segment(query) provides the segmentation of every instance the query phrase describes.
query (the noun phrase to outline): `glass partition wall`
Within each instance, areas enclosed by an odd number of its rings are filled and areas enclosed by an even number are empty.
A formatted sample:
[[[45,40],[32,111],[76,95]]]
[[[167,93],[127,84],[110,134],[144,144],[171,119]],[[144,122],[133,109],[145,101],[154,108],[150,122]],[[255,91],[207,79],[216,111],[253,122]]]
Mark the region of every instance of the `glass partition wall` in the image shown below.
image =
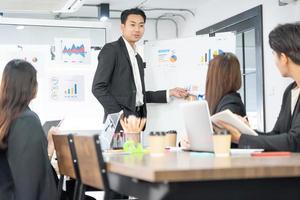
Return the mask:
[[[263,55],[262,26],[262,6],[260,5],[235,16],[201,30],[197,31],[196,35],[207,34],[212,34],[220,32],[234,32],[236,35],[236,54],[240,62],[243,81],[242,87],[239,91],[245,104],[250,123],[252,127],[265,132],[265,106],[264,83]]]

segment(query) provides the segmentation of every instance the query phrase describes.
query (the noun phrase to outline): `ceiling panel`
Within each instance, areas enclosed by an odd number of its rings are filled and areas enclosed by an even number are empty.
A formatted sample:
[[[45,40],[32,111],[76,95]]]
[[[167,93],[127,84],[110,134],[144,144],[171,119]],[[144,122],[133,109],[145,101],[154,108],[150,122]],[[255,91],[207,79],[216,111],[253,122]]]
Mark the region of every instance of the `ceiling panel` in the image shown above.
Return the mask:
[[[46,12],[50,12],[54,10],[59,10],[64,7],[64,5],[70,0],[0,0],[0,11],[3,12],[37,12],[41,13]]]
[[[113,9],[123,9],[130,8],[142,5],[143,6],[147,8],[177,8],[190,9],[194,9],[196,4],[203,2],[207,2],[207,0],[86,0],[85,3],[90,4],[110,3],[110,7]]]
[[[195,9],[201,4],[207,2],[207,0],[81,0],[86,5],[95,5],[93,6],[86,6],[82,7],[77,11],[68,15],[82,17],[97,17],[98,13],[96,5],[103,3],[110,3],[110,10],[122,10],[139,6],[146,10],[147,17],[158,17],[162,15],[172,13],[185,14],[189,13],[187,11],[169,10],[148,10],[150,9],[157,8],[161,9],[165,8],[170,9],[187,9],[195,13]],[[29,14],[46,14],[52,17],[55,15],[52,11],[59,10],[71,2],[78,1],[76,0],[0,0],[0,12],[4,12],[5,16],[12,17],[25,17]],[[111,17],[119,17],[121,12],[110,12]]]

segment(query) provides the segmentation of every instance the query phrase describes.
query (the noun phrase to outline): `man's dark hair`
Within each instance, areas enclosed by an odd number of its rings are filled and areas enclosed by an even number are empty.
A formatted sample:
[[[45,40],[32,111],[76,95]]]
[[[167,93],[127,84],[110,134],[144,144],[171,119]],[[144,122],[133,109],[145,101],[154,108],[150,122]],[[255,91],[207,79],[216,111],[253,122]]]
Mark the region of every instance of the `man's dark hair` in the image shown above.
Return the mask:
[[[144,21],[145,24],[146,20],[146,16],[143,10],[142,10],[138,8],[132,8],[130,9],[124,10],[121,14],[121,23],[124,24],[125,24],[127,19],[130,14],[139,15],[143,17]]]
[[[287,56],[296,64],[300,65],[300,23],[295,23],[291,24],[287,24],[279,25],[269,33],[269,43],[271,48],[278,54],[283,53]]]

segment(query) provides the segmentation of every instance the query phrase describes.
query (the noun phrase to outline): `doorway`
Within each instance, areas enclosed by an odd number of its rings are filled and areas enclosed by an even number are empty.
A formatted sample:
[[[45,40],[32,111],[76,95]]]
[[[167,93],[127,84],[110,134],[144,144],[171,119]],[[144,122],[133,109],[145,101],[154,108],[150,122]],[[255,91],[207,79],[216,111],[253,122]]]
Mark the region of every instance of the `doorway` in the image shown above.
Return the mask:
[[[264,82],[263,53],[262,16],[262,5],[258,6],[239,14],[196,32],[196,35],[208,34],[213,35],[216,33],[225,32],[234,32],[236,36],[236,54],[241,64],[242,80],[242,86],[239,92],[245,105],[249,120],[252,127],[261,131],[265,131],[265,105]]]

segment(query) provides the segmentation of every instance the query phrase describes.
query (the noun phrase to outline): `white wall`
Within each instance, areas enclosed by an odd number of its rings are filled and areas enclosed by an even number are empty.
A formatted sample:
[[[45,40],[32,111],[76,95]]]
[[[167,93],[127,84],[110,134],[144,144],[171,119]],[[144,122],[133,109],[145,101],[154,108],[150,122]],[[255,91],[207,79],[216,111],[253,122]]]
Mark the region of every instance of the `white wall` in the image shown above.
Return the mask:
[[[196,16],[194,17],[190,14],[185,14],[187,21],[178,20],[179,26],[179,37],[186,37],[195,36],[196,31],[226,19],[261,4],[263,5],[263,28],[264,50],[265,74],[266,113],[266,120],[267,130],[272,129],[280,108],[281,100],[283,91],[290,80],[288,79],[281,78],[279,73],[274,64],[272,54],[268,42],[268,34],[277,24],[289,22],[300,21],[300,3],[280,7],[277,0],[225,0],[227,1],[219,0],[211,0],[207,1],[195,1],[195,11]],[[175,25],[169,21],[159,21],[158,30],[158,39],[171,39],[176,37],[176,32]],[[108,32],[108,41],[113,41],[119,38],[121,34],[120,29],[120,20],[116,20],[112,19],[107,23],[111,25],[111,28]],[[144,40],[156,40],[155,31],[155,20],[147,20],[145,34],[144,36],[138,45],[142,45]]]
[[[160,20],[158,23],[158,38],[159,40],[164,39],[176,38],[176,28],[173,22],[164,20]],[[142,38],[138,44],[138,45],[142,45],[144,40],[149,40],[147,41],[156,40],[155,25],[155,20],[146,20],[145,31],[143,38]],[[121,23],[120,20],[113,19],[109,21],[111,24],[111,41],[114,41],[118,39],[121,35],[120,27]]]
[[[281,23],[300,21],[300,3],[292,4],[280,7],[277,0],[270,0],[266,1],[262,0],[228,0],[224,1],[216,0],[211,0],[204,3],[202,2],[198,4],[195,18],[188,16],[188,20],[187,23],[181,25],[180,37],[194,36],[197,30],[199,30],[240,13],[261,4],[263,5],[263,29],[264,51],[265,86],[266,104],[266,126],[267,130],[272,129],[277,118],[280,108],[282,95],[285,88],[291,80],[281,77],[273,61],[273,55],[268,43],[268,34],[275,26]]]

